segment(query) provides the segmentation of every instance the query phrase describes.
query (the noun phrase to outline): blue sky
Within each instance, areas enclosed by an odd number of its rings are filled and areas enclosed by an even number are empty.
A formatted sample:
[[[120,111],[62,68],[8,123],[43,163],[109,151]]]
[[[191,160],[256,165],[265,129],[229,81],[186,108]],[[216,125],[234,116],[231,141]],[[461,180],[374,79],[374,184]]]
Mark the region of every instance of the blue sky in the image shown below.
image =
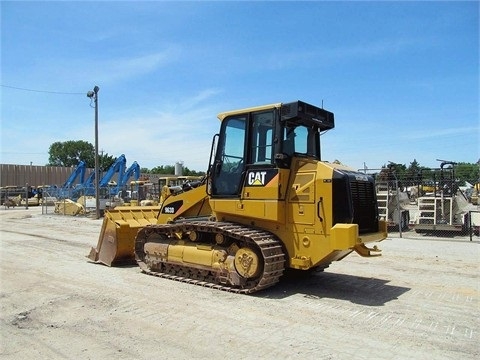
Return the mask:
[[[85,93],[99,85],[99,148],[113,156],[125,154],[128,166],[134,161],[147,168],[181,162],[191,170],[206,171],[212,138],[219,128],[217,114],[224,111],[264,104],[300,100],[324,107],[335,113],[336,127],[322,136],[323,160],[338,160],[354,168],[379,168],[390,161],[408,165],[415,159],[423,166],[438,167],[438,159],[475,163],[479,158],[479,5],[478,1],[462,2],[281,2],[269,1],[247,2],[153,2],[75,2],[17,2],[1,1],[1,163],[43,165],[47,163],[49,145],[57,141],[84,140],[94,144],[94,111]]]

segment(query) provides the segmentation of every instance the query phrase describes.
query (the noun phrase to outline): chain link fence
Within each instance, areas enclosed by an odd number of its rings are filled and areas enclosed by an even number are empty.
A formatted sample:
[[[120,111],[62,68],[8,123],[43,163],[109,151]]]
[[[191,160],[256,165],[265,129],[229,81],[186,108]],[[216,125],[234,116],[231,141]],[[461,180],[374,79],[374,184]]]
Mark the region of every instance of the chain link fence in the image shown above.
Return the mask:
[[[75,187],[67,189],[55,188],[44,189],[41,196],[42,214],[53,213],[61,215],[82,215],[87,216],[96,214],[96,208],[95,187]],[[159,184],[138,181],[133,184],[121,187],[114,186],[99,189],[100,194],[99,199],[100,213],[103,215],[104,210],[118,206],[157,205],[160,197],[160,188]]]
[[[9,186],[0,188],[0,198],[5,207],[17,207],[42,206],[42,214],[79,215],[85,215],[96,214],[95,186],[76,185],[72,187],[60,187],[48,185],[35,187],[25,186]],[[155,182],[144,180],[131,181],[128,185],[118,186],[114,183],[106,187],[100,187],[99,205],[101,216],[106,209],[122,206],[134,206],[159,205],[161,194],[161,189],[165,186],[169,186],[172,192],[182,192],[192,182],[197,182],[203,177],[197,176],[168,175],[157,177]]]
[[[42,207],[42,214],[79,215],[89,215],[96,212],[95,187],[87,187],[59,188],[55,186],[40,186],[36,188],[9,186],[1,189],[0,194],[1,203],[7,208],[40,206]],[[120,205],[155,205],[159,203],[161,183],[152,183],[137,181],[132,184],[121,187],[114,186],[106,188],[100,188],[100,209],[102,213],[106,209]]]
[[[99,201],[100,212],[102,216],[105,210],[119,206],[135,206],[158,205],[160,201],[161,191],[164,186],[169,186],[171,190],[175,192],[180,191],[189,183],[198,181],[202,178],[198,176],[166,176],[158,178],[156,182],[137,180],[139,181],[133,181],[128,185],[121,187],[114,185],[107,187],[101,187]],[[77,186],[70,188],[45,187],[35,197],[40,198],[40,202],[43,214],[53,213],[63,215],[96,215],[96,208],[95,187]]]
[[[393,168],[380,169],[380,173],[373,173],[376,178],[377,196],[380,218],[387,220],[389,233],[393,235],[398,232],[399,237],[414,238],[423,238],[427,237],[462,240],[478,240],[480,221],[478,198],[479,182],[459,181],[455,176],[454,167],[442,167],[438,169],[428,169],[428,177],[421,173],[411,177],[398,177]]]

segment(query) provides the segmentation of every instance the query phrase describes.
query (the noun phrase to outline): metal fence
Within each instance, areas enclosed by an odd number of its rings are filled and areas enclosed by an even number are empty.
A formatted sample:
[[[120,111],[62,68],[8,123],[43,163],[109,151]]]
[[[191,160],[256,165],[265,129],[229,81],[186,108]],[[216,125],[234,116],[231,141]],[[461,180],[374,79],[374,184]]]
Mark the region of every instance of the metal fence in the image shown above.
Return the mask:
[[[62,185],[72,172],[74,168],[68,167],[45,166],[27,165],[0,164],[0,188],[8,187],[18,187],[33,186],[35,187],[45,185]],[[93,171],[89,167],[88,171]]]
[[[9,187],[2,189],[0,195],[5,208],[16,207],[23,207],[27,208],[40,206],[42,209],[42,214],[51,214],[87,216],[96,213],[95,187],[75,187],[67,189],[49,186],[35,189],[36,193],[32,193],[32,189],[28,189],[24,187]],[[101,214],[106,209],[121,205],[155,205],[159,203],[160,195],[160,185],[157,183],[145,183],[125,186],[120,188],[116,187],[100,188],[99,206]]]
[[[379,216],[387,221],[389,233],[408,238],[418,238],[431,237],[453,239],[467,239],[474,240],[478,235],[478,229],[480,225],[480,208],[477,202],[472,201],[472,193],[450,181],[434,182],[430,181],[410,186],[402,186],[398,179],[383,181],[377,181],[377,198],[379,206]]]
[[[55,213],[63,215],[88,215],[96,212],[96,208],[95,187],[75,187],[70,189],[56,188],[49,188],[44,190],[41,195],[42,213]],[[116,187],[112,187],[100,188],[99,204],[101,214],[106,209],[121,205],[139,205],[143,204],[150,205],[158,204],[160,196],[160,188],[158,184],[151,183],[124,186],[120,188]]]
[[[470,210],[469,213],[469,218],[468,230],[470,241],[472,241],[475,236],[478,238],[480,237],[480,209],[478,210]]]

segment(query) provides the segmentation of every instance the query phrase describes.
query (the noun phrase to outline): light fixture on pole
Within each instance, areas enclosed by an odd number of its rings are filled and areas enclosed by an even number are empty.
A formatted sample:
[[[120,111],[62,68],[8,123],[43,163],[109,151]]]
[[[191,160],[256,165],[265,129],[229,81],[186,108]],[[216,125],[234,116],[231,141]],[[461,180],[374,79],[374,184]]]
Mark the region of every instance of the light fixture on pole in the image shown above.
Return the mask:
[[[99,181],[99,170],[98,147],[98,95],[99,87],[95,85],[93,91],[87,91],[87,97],[93,99],[95,106],[95,171],[95,188],[96,210],[96,218],[99,219],[100,217],[100,204]]]

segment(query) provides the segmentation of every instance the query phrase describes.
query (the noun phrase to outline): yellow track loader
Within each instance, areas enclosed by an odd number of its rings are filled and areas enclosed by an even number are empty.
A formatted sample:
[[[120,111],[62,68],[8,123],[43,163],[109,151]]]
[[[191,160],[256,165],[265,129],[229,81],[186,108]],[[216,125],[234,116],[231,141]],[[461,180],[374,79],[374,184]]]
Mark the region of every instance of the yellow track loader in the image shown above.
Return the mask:
[[[220,131],[213,138],[207,176],[196,185],[171,193],[165,188],[160,206],[148,208],[136,207],[117,208],[106,213],[97,247],[92,249],[88,259],[112,265],[136,261],[143,272],[161,277],[239,293],[251,293],[271,286],[278,282],[286,268],[305,270],[326,268],[331,262],[342,259],[354,251],[363,256],[378,256],[380,249],[367,247],[367,243],[383,241],[387,236],[386,222],[379,220],[374,178],[341,165],[321,161],[320,150],[320,134],[334,127],[334,113],[301,101],[287,103],[278,103],[222,113],[217,116],[221,120]]]

